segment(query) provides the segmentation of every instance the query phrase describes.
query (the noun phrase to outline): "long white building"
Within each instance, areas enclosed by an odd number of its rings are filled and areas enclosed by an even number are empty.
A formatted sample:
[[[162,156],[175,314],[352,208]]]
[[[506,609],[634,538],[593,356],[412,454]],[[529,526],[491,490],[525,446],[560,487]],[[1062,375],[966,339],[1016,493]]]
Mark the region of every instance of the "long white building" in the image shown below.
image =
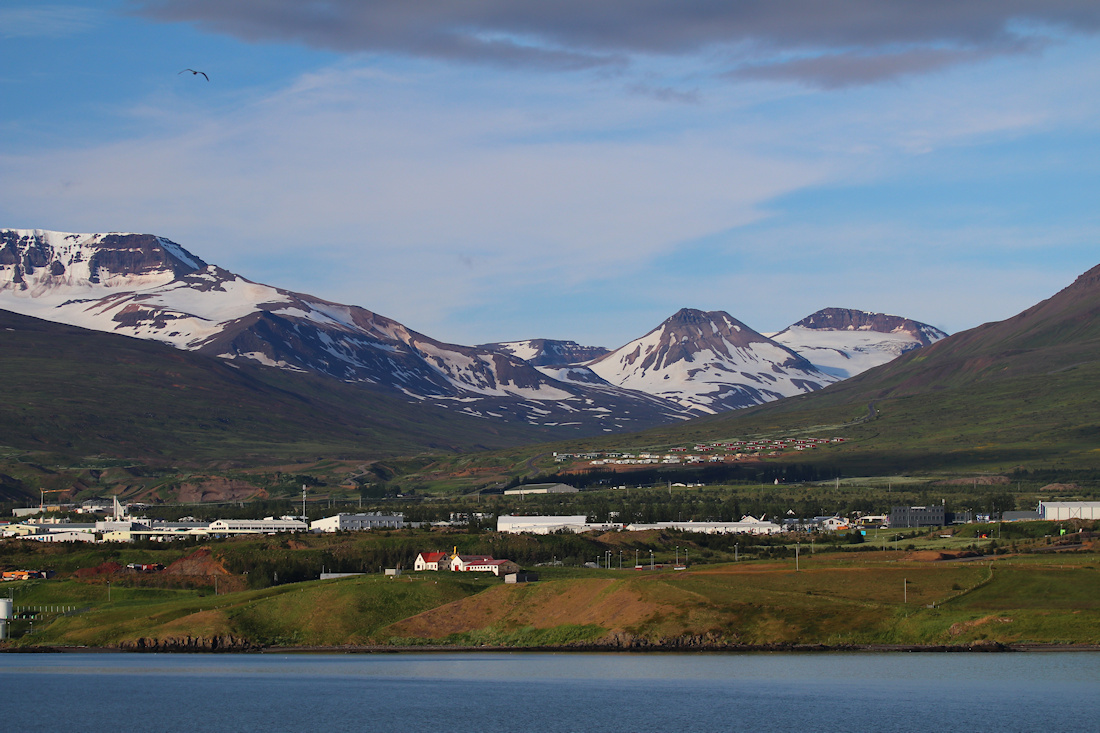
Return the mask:
[[[737,522],[661,522],[649,524],[631,524],[624,528],[629,531],[640,531],[653,529],[672,530],[687,532],[711,534],[774,534],[782,532],[783,528],[775,523],[759,520],[748,515]]]
[[[355,531],[385,529],[399,529],[405,526],[404,515],[358,514],[351,514],[341,513],[334,516],[328,517],[310,522],[310,531],[333,532],[342,530]]]
[[[1093,520],[1100,519],[1100,502],[1095,501],[1089,502],[1085,501],[1073,502],[1052,502],[1040,501],[1038,510],[1039,518],[1044,520],[1061,521],[1074,519]]]
[[[502,515],[497,518],[497,532],[516,533],[549,534],[560,531],[575,532],[583,532],[596,529],[599,527],[587,524],[587,516],[583,515],[553,516],[524,516]],[[610,525],[598,525],[604,527]]]
[[[261,520],[242,519],[222,520],[216,520],[209,525],[208,532],[214,535],[221,535],[259,533],[264,534],[286,532],[307,531],[308,525],[300,520],[266,518]]]

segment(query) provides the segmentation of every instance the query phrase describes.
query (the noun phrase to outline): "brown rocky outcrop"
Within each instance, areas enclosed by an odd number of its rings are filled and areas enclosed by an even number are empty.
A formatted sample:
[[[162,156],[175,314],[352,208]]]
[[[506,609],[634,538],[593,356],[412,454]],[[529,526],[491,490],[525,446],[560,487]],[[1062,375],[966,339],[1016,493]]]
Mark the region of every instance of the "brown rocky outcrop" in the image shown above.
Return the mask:
[[[221,636],[199,637],[186,636],[182,637],[167,637],[162,639],[142,637],[135,640],[122,641],[117,644],[117,648],[128,651],[145,652],[235,652],[259,650],[259,646],[246,639],[230,635]]]

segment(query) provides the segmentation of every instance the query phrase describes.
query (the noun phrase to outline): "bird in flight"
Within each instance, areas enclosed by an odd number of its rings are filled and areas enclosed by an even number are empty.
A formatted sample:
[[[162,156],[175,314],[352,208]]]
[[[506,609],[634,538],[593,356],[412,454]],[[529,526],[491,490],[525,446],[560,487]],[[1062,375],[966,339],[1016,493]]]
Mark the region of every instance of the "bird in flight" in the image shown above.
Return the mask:
[[[209,77],[205,72],[193,70],[193,69],[188,68],[178,72],[181,74],[186,72],[190,72],[194,75],[202,75],[209,82]]]

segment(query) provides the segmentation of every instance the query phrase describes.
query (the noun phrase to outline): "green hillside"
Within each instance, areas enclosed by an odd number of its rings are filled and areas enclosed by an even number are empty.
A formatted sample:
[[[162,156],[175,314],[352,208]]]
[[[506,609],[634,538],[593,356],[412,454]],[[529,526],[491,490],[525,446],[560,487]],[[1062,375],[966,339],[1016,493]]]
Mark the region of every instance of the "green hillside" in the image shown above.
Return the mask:
[[[935,470],[1011,471],[1014,467],[1094,471],[1100,468],[1100,270],[1098,266],[1051,298],[1009,319],[963,332],[820,391],[756,407],[623,436],[558,444],[558,450],[605,447],[638,448],[754,436],[805,435],[845,437],[848,442],[823,454],[784,456],[783,460],[806,462],[826,460],[847,475]]]
[[[1089,526],[1057,540],[1040,537],[1014,539],[1010,545],[969,538],[966,546],[923,532],[901,548],[870,546],[858,552],[839,544],[808,551],[805,540],[796,561],[793,539],[768,548],[757,546],[739,562],[692,563],[686,572],[658,566],[650,570],[542,566],[538,583],[509,585],[486,573],[408,572],[395,580],[376,570],[350,578],[270,584],[253,582],[265,562],[287,573],[309,565],[311,578],[343,557],[436,544],[447,540],[409,532],[360,537],[268,538],[215,542],[185,557],[183,548],[11,548],[5,566],[31,550],[58,569],[57,578],[11,583],[18,618],[6,647],[77,646],[162,648],[360,646],[552,647],[556,646],[727,647],[805,644],[838,647],[855,645],[1100,644],[1100,583],[1096,583],[1097,557]],[[691,545],[694,558],[704,536],[621,534],[613,542],[654,543],[662,559]],[[153,561],[169,564],[168,570],[152,574],[128,573],[121,563]],[[526,538],[516,542],[554,544],[559,538]],[[569,539],[596,547],[608,538]]]
[[[4,398],[0,403],[0,445],[19,450],[72,456],[101,455],[148,462],[197,464],[223,462],[240,465],[326,456],[364,459],[431,452],[473,451],[545,440],[547,433],[531,427],[490,422],[419,405],[337,381],[214,359],[147,341],[85,330],[0,311],[0,377]]]

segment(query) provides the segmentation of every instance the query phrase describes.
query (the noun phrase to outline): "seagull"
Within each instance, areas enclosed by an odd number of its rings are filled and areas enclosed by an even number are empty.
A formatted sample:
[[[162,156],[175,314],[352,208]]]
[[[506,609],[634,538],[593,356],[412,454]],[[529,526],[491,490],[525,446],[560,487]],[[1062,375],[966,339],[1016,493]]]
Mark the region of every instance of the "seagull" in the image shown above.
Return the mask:
[[[189,71],[194,75],[202,75],[209,82],[209,77],[205,72],[193,70],[194,69],[187,68],[178,73],[181,74]]]

